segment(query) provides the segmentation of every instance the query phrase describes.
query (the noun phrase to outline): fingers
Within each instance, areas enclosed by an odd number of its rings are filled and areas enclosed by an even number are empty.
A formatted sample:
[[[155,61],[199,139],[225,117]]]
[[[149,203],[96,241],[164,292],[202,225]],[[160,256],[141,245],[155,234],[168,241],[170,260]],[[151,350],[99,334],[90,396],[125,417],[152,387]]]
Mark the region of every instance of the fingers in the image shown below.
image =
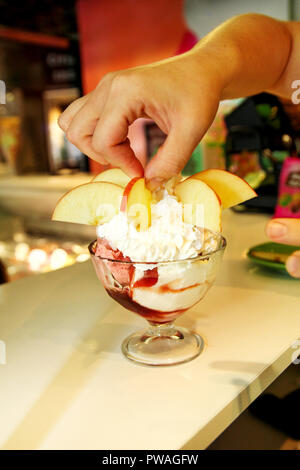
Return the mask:
[[[267,224],[266,229],[266,233],[269,238],[275,242],[280,243],[294,245],[300,245],[300,219],[276,218],[278,219],[273,219]]]
[[[127,138],[129,125],[134,121],[136,117],[141,117],[130,111],[130,106],[118,103],[118,105],[111,100],[108,100],[102,115],[95,128],[92,140],[92,147],[100,154],[105,155],[106,160],[112,165],[121,168],[127,174],[132,177],[144,175],[144,170],[142,164],[136,157],[130,145],[129,139]]]
[[[97,117],[99,117],[99,113],[102,109],[105,103],[106,97],[112,80],[113,74],[106,74],[99,83],[96,89],[92,91],[72,102],[60,116],[57,122],[64,132],[67,132],[73,122],[75,116],[79,114],[79,113],[87,103],[90,105],[89,108],[94,107],[98,112]]]
[[[300,219],[296,219],[278,218],[279,219],[274,219],[269,222],[266,227],[266,232],[267,236],[275,242],[293,245],[300,245]],[[286,268],[290,275],[296,278],[300,278],[300,251],[295,251],[288,259],[286,263]]]
[[[66,133],[68,140],[83,152],[91,158],[103,164],[109,163],[122,169],[130,176],[142,176],[144,172],[142,165],[135,156],[127,137],[128,133],[128,126],[138,117],[142,117],[137,113],[131,114],[131,117],[126,117],[130,114],[129,105],[125,107],[122,115],[120,97],[123,93],[117,95],[113,93],[112,99],[111,94],[113,75],[108,74],[100,83],[96,89],[88,95],[77,100],[70,105],[61,116],[59,120],[59,124]]]
[[[199,141],[201,137],[192,127],[186,126],[179,122],[177,124],[173,125],[163,145],[147,166],[145,172],[147,180],[160,182],[178,174],[186,164]]]
[[[286,263],[286,268],[290,275],[296,278],[300,278],[300,251],[295,251],[288,259]]]
[[[72,119],[87,101],[89,96],[89,94],[86,95],[72,102],[60,116],[58,120],[58,123],[61,128],[64,132],[66,132],[71,123]]]
[[[91,97],[78,111],[74,116],[66,131],[67,138],[71,142],[85,154],[91,158],[103,164],[107,163],[105,155],[98,152],[92,147],[92,139],[97,124],[99,120],[99,116],[102,112],[103,105],[99,99],[96,101]]]
[[[102,164],[107,164],[105,156],[97,152],[92,146],[92,137],[96,126],[103,109],[108,96],[113,74],[108,74],[102,79],[97,88],[93,91],[73,102],[69,106],[62,114],[59,119],[59,125],[66,133],[68,140],[81,150],[86,155]]]
[[[92,94],[90,93],[71,103],[65,111],[60,116],[58,122],[59,126],[66,132],[68,140],[72,143],[83,153],[102,164],[106,164],[107,163],[104,157],[96,153],[92,147],[91,142],[91,137],[97,122],[97,113],[90,103],[92,100]]]

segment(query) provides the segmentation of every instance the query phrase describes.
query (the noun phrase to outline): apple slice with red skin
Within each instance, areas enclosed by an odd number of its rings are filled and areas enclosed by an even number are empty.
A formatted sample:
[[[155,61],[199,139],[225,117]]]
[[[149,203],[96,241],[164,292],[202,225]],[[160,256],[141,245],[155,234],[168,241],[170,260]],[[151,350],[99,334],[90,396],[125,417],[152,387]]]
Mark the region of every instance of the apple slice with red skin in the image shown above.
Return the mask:
[[[175,186],[174,191],[175,195],[183,205],[183,218],[184,222],[201,227],[204,227],[217,232],[221,231],[221,203],[216,193],[205,183],[197,179],[188,178]]]
[[[106,182],[91,182],[75,187],[60,198],[55,208],[51,220],[84,224],[89,225],[99,225],[110,221],[114,215],[119,214],[120,200],[121,202],[124,189],[120,186]]]
[[[120,211],[125,212],[126,212],[127,208],[128,200],[129,193],[130,193],[134,184],[141,178],[137,177],[134,177],[136,178],[132,178],[126,186],[123,193],[120,209]]]
[[[138,177],[132,179],[127,185],[124,191],[122,200],[120,210],[125,212],[126,210],[129,219],[133,222],[137,230],[142,231],[146,231],[151,224],[151,206],[152,196],[150,191],[146,188],[145,179]]]
[[[252,198],[257,196],[256,192],[251,187],[248,183],[241,178],[225,170],[219,169],[208,169],[192,175],[190,178],[199,180],[205,183],[216,192],[221,201],[222,207],[224,209],[234,206]]]
[[[116,184],[125,188],[128,183],[129,183],[130,179],[130,177],[125,174],[121,169],[117,168],[113,168],[104,171],[100,173],[93,178],[92,182],[108,182]]]

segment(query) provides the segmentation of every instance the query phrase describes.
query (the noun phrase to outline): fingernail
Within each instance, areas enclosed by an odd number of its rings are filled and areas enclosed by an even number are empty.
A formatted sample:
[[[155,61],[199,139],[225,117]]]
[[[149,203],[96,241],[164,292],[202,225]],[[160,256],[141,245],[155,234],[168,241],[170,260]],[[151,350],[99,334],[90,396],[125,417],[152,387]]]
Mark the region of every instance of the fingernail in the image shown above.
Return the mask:
[[[151,191],[153,191],[162,185],[165,180],[162,178],[151,178],[153,179],[146,180],[146,184],[147,188]]]
[[[300,257],[296,255],[293,255],[289,257],[286,263],[286,268],[289,273],[293,276],[298,277],[300,277]]]
[[[278,222],[272,222],[268,225],[267,230],[267,235],[272,238],[272,237],[277,238],[285,236],[287,234],[288,230],[287,226]]]
[[[60,128],[65,131],[66,129],[66,124],[65,126],[63,115],[61,114],[58,118],[57,122]]]

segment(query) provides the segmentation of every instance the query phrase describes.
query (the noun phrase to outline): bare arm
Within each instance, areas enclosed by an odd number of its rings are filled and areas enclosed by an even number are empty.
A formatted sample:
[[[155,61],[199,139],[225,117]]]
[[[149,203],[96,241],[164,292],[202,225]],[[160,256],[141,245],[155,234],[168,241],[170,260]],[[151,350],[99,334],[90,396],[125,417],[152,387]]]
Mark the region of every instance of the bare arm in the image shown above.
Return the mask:
[[[232,18],[215,29],[202,40],[198,44],[195,48],[200,58],[202,54],[210,54],[218,63],[219,74],[223,74],[223,85],[222,98],[232,98],[251,95],[263,91],[267,91],[289,97],[291,93],[291,81],[296,78],[295,73],[300,79],[300,23],[279,21],[263,15],[255,14],[247,14]]]

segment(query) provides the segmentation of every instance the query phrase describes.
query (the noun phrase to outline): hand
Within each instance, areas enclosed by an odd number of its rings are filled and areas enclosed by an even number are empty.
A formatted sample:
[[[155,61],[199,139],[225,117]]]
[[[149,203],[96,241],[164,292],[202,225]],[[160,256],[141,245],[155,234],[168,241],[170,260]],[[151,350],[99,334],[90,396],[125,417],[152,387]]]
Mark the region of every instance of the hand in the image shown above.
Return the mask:
[[[129,125],[138,118],[145,117],[152,118],[167,136],[165,143],[145,169],[145,178],[159,182],[179,173],[186,163],[194,149],[212,122],[218,107],[222,88],[220,81],[221,73],[216,70],[216,62],[210,56],[192,52],[156,63],[109,74],[105,76],[91,93],[75,101],[64,111],[59,120],[59,124],[66,133],[68,139],[84,153],[102,164],[109,163],[122,169],[130,176],[143,176],[144,169],[131,148],[127,137]]]
[[[267,236],[275,242],[280,243],[300,246],[300,219],[292,218],[279,218],[277,219],[273,219],[269,221],[266,227],[266,232]],[[300,278],[300,250],[297,250],[289,257],[286,263],[286,268],[290,275],[296,278]]]

